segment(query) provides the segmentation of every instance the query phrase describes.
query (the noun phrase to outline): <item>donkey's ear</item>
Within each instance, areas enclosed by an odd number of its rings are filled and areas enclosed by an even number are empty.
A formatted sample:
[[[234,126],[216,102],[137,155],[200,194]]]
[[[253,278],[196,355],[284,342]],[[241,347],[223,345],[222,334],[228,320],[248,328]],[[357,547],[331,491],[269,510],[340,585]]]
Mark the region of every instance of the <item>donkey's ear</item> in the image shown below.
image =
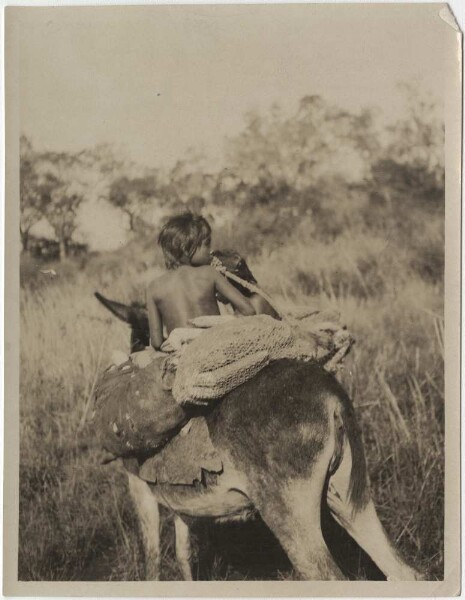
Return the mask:
[[[131,323],[131,316],[134,309],[130,306],[114,301],[108,299],[103,296],[99,293],[95,292],[95,297],[111,312],[118,318],[123,321],[127,323]]]
[[[129,308],[129,322],[132,324],[136,324],[141,325],[141,323],[148,322],[148,312],[146,307],[141,305],[137,303],[133,303]]]

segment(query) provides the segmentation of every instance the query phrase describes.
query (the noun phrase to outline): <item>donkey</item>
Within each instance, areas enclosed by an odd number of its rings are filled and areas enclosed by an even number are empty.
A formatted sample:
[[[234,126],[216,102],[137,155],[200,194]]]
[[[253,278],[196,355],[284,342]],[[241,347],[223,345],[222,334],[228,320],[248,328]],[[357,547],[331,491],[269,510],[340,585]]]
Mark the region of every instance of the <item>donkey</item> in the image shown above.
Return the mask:
[[[158,579],[160,574],[159,503],[175,513],[176,553],[184,580],[192,580],[189,528],[186,521],[188,517],[210,517],[218,520],[245,519],[257,511],[278,540],[299,576],[306,580],[337,580],[346,578],[328,550],[321,530],[321,505],[325,501],[335,519],[371,558],[388,580],[422,580],[420,572],[407,565],[389,541],[371,500],[364,452],[351,401],[336,379],[319,365],[281,359],[268,366],[252,379],[230,392],[204,416],[211,440],[223,464],[223,470],[212,486],[208,473],[201,485],[174,485],[144,481],[140,476],[141,463],[135,459],[123,459],[129,478],[129,488],[140,523],[145,553],[147,579]],[[133,351],[148,344],[149,335],[146,310],[139,305],[129,306],[109,300],[97,293],[97,298],[116,316],[131,326],[131,347]]]

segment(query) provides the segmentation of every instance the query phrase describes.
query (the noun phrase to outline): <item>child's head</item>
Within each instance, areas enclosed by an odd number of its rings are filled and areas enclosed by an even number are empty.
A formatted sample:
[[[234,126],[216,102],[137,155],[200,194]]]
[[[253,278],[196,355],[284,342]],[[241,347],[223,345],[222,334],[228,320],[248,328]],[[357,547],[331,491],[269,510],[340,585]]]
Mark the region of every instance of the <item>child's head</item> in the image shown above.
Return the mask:
[[[208,222],[201,216],[190,213],[186,213],[170,218],[163,227],[158,238],[158,242],[162,249],[164,256],[167,269],[174,269],[181,265],[194,265],[209,264],[210,260],[209,256],[211,239],[211,228]]]

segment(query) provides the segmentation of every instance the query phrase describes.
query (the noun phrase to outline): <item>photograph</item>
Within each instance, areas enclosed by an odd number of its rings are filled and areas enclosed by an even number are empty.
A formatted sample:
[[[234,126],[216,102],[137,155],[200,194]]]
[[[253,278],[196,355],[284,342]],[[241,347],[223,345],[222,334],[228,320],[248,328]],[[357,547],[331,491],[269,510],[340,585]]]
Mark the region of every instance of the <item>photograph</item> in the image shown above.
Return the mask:
[[[5,341],[6,345],[4,594],[32,595],[453,595],[460,590],[460,393],[459,389],[461,33],[447,4],[219,4],[193,5],[8,7],[5,14],[6,170]]]

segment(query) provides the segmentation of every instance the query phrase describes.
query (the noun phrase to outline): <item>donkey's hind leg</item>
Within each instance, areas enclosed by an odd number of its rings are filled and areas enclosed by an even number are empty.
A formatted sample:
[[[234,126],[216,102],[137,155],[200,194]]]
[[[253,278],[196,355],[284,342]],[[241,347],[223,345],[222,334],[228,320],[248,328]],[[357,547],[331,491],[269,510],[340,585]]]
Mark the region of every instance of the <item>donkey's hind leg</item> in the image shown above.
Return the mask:
[[[423,577],[415,570],[407,565],[391,544],[379,519],[372,499],[366,493],[366,501],[361,505],[355,506],[351,499],[351,484],[352,456],[347,438],[344,443],[343,457],[340,465],[329,481],[327,499],[329,508],[335,519],[351,536],[370,557],[384,574],[388,580],[399,581],[419,580]]]
[[[160,529],[159,506],[147,483],[135,475],[128,472],[128,478],[129,488],[139,522],[143,541],[145,556],[145,576],[146,580],[159,580],[160,574]]]
[[[323,538],[321,527],[321,500],[333,448],[331,444],[327,444],[323,451],[314,461],[310,473],[303,476],[271,480],[257,490],[253,499],[263,519],[282,545],[294,567],[303,580],[344,580],[344,576],[331,555]]]

